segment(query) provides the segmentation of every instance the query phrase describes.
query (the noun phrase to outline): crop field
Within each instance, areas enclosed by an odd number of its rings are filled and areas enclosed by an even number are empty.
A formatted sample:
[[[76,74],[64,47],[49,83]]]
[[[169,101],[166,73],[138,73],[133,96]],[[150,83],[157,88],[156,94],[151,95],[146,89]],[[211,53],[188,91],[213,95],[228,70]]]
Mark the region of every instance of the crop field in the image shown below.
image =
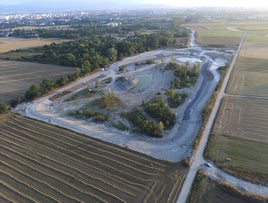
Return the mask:
[[[233,174],[243,177],[244,179],[268,185],[268,156],[267,158],[268,150],[268,128],[267,124],[268,118],[268,100],[264,99],[254,99],[230,97],[225,97],[221,105],[221,107],[213,127],[210,140],[208,144],[206,156],[218,165]]]
[[[221,24],[229,27],[233,27],[239,30],[244,31],[268,31],[268,25],[267,21],[261,20],[244,20],[240,21],[236,21],[222,22]]]
[[[185,175],[186,168],[182,167],[180,163],[171,163],[157,160],[130,150],[102,142],[92,138],[51,125],[10,113],[11,114],[2,115],[0,125],[0,154],[1,158],[0,183],[0,202],[70,202],[175,202]]]
[[[197,23],[195,24],[187,24],[186,26],[191,28],[197,32],[197,42],[204,46],[237,46],[239,43],[241,38],[242,32],[239,30],[235,28],[230,26],[226,26],[225,24],[217,23]]]
[[[191,193],[187,201],[187,203],[227,203],[225,202],[234,203],[262,203],[266,202],[265,200],[260,198],[247,196],[246,195],[241,193],[235,189],[225,184],[221,184],[209,178],[204,174],[199,172],[197,176],[193,185]]]
[[[252,32],[248,32],[246,40],[234,69],[233,73],[231,77],[227,88],[227,92],[233,94],[249,95],[262,96],[268,96],[268,54],[267,56],[268,48],[268,31],[256,31]]]
[[[66,76],[70,74],[74,73],[74,68],[70,67],[57,66],[53,65],[48,65],[32,63],[20,62],[10,61],[6,61],[0,60],[0,87],[1,85],[0,94],[0,102],[7,102],[15,98],[23,96],[27,89],[33,84],[37,84],[41,83],[44,78],[47,77],[51,79],[57,79],[63,76]]]
[[[227,88],[227,92],[231,94],[245,95],[262,96],[268,96],[268,59],[261,59],[253,58],[239,57],[239,58],[234,69],[229,81]]]
[[[53,42],[56,43],[62,42],[67,40],[55,39],[50,39],[40,38],[42,39],[34,38],[29,39],[21,38],[13,38],[7,37],[5,38],[0,38],[0,53],[5,52],[7,52],[13,50],[30,48],[35,47],[46,45],[53,43]]]

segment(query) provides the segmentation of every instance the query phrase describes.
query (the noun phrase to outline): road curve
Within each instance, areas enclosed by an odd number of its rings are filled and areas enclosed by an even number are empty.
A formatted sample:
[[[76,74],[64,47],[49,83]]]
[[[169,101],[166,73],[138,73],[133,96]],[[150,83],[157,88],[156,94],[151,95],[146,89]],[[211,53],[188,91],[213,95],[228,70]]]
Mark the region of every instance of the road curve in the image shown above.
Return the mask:
[[[192,158],[192,162],[185,180],[178,198],[177,203],[185,203],[187,200],[188,194],[189,194],[197,172],[204,161],[203,160],[203,155],[209,136],[211,129],[217,113],[220,106],[221,101],[225,94],[225,90],[227,86],[230,76],[235,64],[238,57],[243,44],[246,36],[246,32],[244,32],[239,46],[233,59],[223,82],[219,93],[209,119],[206,125],[203,133],[198,147],[195,152],[195,153]]]
[[[218,168],[214,165],[211,162],[211,167],[208,167],[204,166],[204,172],[211,178],[217,180],[221,182],[225,182],[240,190],[242,191],[240,192],[245,192],[247,193],[265,197],[268,198],[268,187],[260,185],[258,185],[242,180],[227,173]]]

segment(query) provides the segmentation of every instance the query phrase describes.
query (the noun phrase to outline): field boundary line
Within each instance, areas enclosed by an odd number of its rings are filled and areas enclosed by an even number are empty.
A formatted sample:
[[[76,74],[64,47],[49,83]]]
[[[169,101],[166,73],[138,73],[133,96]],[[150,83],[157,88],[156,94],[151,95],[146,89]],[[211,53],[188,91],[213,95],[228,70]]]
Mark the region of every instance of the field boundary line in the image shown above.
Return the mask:
[[[193,160],[183,184],[181,191],[177,200],[177,203],[185,203],[187,200],[187,198],[190,193],[192,186],[198,170],[199,170],[200,166],[204,161],[203,155],[209,136],[211,130],[218,111],[220,107],[220,104],[225,94],[225,92],[227,85],[235,64],[238,58],[241,49],[243,45],[244,41],[246,37],[246,32],[244,32],[238,48],[234,57],[233,58],[229,68],[224,79],[219,93],[211,113],[204,130],[202,134],[200,142],[198,147],[195,153],[192,158],[192,160]]]

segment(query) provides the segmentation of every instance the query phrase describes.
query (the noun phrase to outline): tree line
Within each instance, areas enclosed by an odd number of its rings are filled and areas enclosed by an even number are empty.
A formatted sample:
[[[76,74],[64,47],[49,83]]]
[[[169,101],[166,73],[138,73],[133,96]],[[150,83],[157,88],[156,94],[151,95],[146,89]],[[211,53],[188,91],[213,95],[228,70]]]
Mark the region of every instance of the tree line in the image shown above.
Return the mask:
[[[118,40],[109,36],[107,37],[94,36],[90,38],[85,38],[73,41],[63,43],[59,44],[54,43],[38,48],[32,49],[32,52],[37,53],[33,56],[23,57],[23,60],[30,61],[36,61],[42,63],[46,63],[66,66],[79,67],[83,71],[87,73],[95,70],[100,67],[107,67],[109,64],[122,59],[125,57],[162,47],[171,45],[175,43],[174,37],[172,33],[167,31],[161,31],[148,35],[136,35],[132,37],[122,40]]]
[[[76,67],[75,73],[66,77],[63,77],[56,81],[45,78],[40,85],[35,84],[30,87],[25,94],[25,98],[15,98],[10,102],[12,106],[15,106],[22,101],[27,100],[32,100],[39,96],[40,96],[53,89],[75,80],[84,75],[99,69],[101,67],[103,68],[116,61],[121,60],[125,57],[166,46],[170,46],[176,42],[173,31],[160,30],[160,31],[150,34],[139,34],[137,33],[133,36],[122,40],[118,40],[109,36],[97,36],[95,35],[89,38],[84,38],[58,44],[54,43],[37,48],[27,50],[27,52],[31,51],[35,53],[34,55],[20,58],[21,60],[33,62],[37,62],[67,66]]]

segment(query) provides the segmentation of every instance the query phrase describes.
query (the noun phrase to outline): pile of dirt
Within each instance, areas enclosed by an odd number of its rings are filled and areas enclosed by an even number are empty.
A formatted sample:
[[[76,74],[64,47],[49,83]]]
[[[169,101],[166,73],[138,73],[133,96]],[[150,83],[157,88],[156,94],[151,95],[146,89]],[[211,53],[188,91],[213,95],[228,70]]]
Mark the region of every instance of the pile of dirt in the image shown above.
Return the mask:
[[[114,88],[115,90],[120,92],[121,91],[127,91],[135,87],[138,83],[138,79],[136,78],[132,75],[124,75],[126,76],[121,76],[116,78],[114,85]]]

